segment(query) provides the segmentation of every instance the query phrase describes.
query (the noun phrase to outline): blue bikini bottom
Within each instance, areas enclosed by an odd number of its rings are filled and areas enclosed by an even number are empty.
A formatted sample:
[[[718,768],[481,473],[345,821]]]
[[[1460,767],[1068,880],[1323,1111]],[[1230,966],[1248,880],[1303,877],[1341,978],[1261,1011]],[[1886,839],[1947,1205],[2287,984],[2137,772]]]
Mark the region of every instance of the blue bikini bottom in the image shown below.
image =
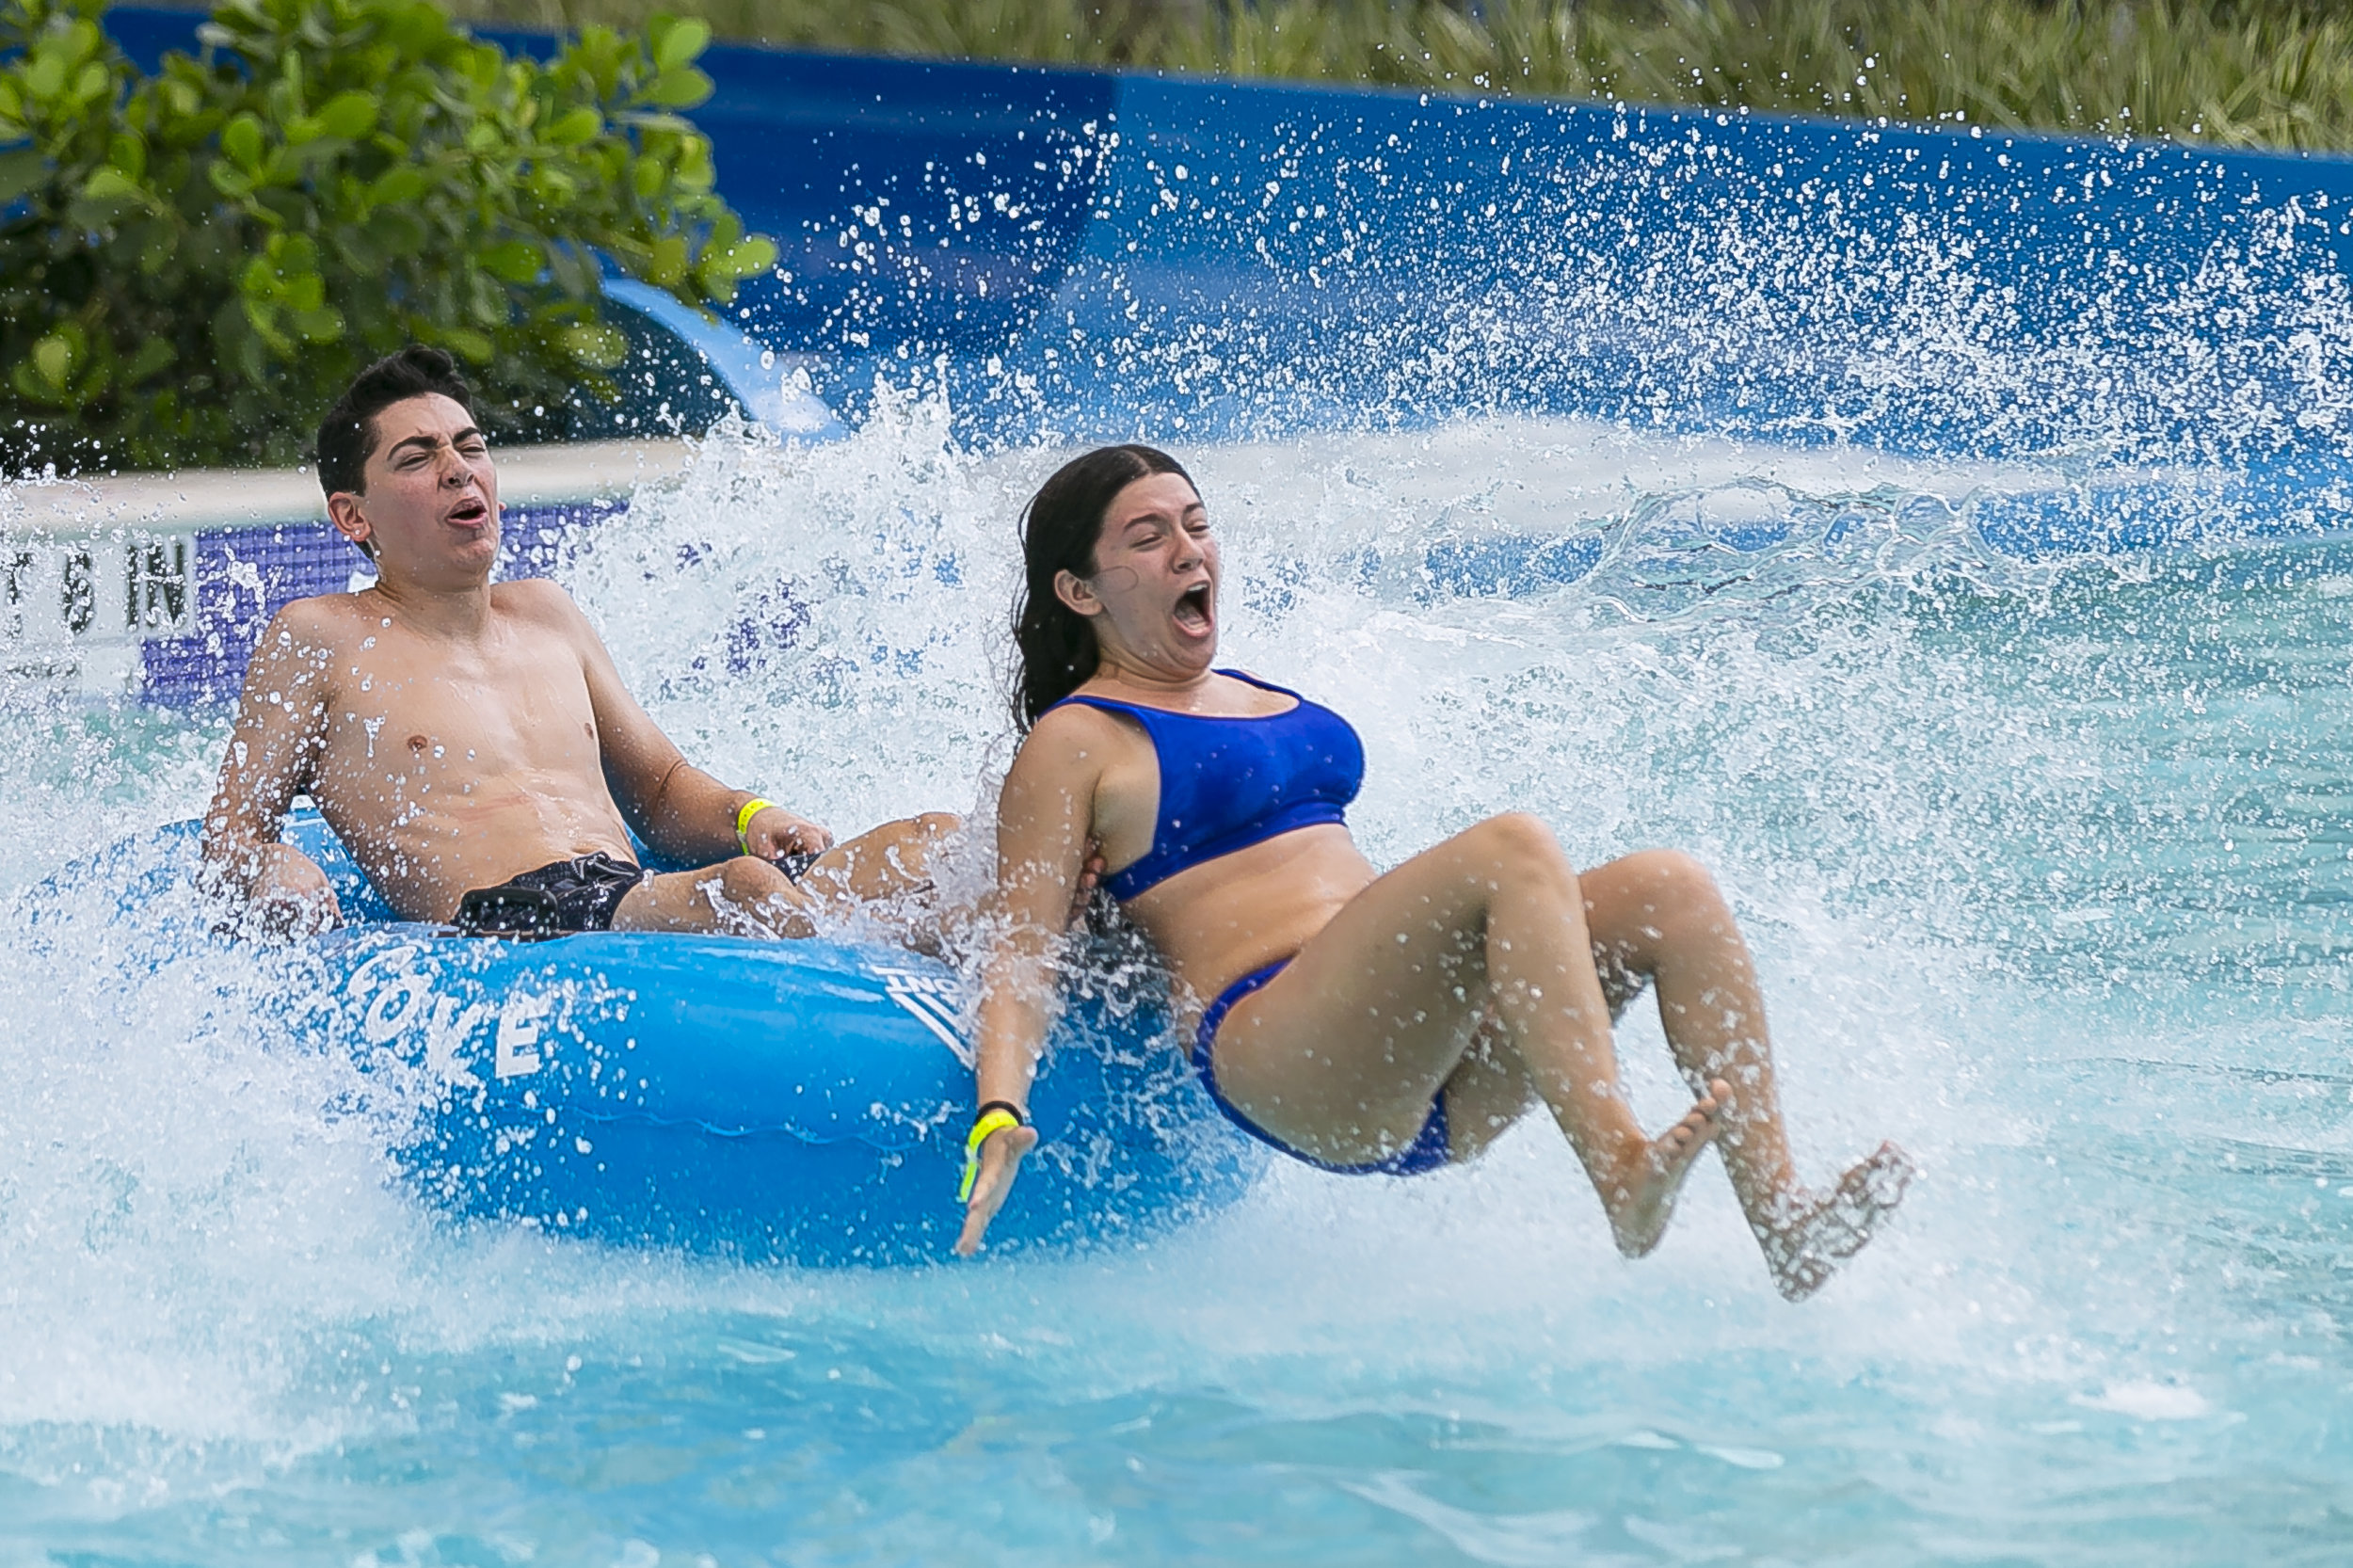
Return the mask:
[[[1324,1171],[1347,1175],[1415,1176],[1438,1169],[1449,1163],[1449,1127],[1443,1091],[1433,1097],[1429,1114],[1413,1144],[1377,1161],[1348,1164],[1333,1163],[1298,1151],[1255,1124],[1222,1094],[1215,1080],[1212,1047],[1217,1030],[1233,1005],[1271,982],[1291,960],[1285,958],[1248,974],[1229,984],[1202,1014],[1190,1059],[1203,1085],[1220,1111],[1242,1131],[1292,1158]]]

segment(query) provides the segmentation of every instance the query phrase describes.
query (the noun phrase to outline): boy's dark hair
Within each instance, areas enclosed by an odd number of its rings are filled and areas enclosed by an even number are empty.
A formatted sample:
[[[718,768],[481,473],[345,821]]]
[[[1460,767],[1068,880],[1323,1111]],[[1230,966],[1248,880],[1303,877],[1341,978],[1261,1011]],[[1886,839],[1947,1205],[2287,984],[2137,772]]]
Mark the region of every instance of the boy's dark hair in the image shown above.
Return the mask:
[[[440,348],[412,344],[378,360],[359,374],[323,418],[316,436],[317,472],[324,493],[364,493],[364,464],[377,444],[374,420],[385,407],[427,392],[446,396],[472,414],[472,393],[451,356]]]

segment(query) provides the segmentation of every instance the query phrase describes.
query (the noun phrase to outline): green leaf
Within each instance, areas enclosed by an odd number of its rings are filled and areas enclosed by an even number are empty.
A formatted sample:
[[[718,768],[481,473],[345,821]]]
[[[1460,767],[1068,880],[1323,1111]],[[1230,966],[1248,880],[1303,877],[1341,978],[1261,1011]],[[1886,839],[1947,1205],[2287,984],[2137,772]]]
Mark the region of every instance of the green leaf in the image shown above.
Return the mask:
[[[420,200],[430,186],[426,171],[414,165],[401,165],[391,168],[374,182],[369,191],[370,200],[380,205],[404,205]]]
[[[593,107],[582,106],[569,110],[547,128],[546,139],[558,146],[578,146],[592,140],[603,132],[602,117]]]
[[[484,334],[458,327],[445,327],[441,334],[442,341],[461,357],[478,365],[488,363],[494,356],[495,348],[491,340]]]
[[[295,328],[306,341],[315,344],[332,343],[343,335],[344,325],[343,316],[331,308],[318,307],[296,312],[292,319]]]
[[[35,56],[32,65],[24,77],[28,95],[37,103],[45,103],[56,100],[64,91],[68,61],[54,49],[45,49]]]
[[[52,334],[44,337],[35,344],[31,356],[32,364],[45,386],[59,393],[67,387],[79,358],[79,346],[61,334]]]
[[[330,135],[349,140],[357,140],[374,131],[379,113],[379,104],[376,94],[354,90],[338,94],[319,109],[316,118],[324,124]]]
[[[779,253],[776,243],[767,236],[756,234],[748,237],[733,248],[731,262],[739,278],[747,278],[768,272],[776,265]]]
[[[337,271],[368,277],[382,272],[387,259],[367,230],[357,224],[345,223],[337,226],[332,234]]]
[[[262,380],[267,374],[267,361],[263,352],[264,347],[281,357],[292,357],[296,345],[277,327],[275,308],[248,297],[244,300],[244,313],[252,333],[240,347],[241,360],[250,380]]]
[[[222,131],[220,139],[223,152],[248,176],[258,169],[262,160],[263,134],[261,123],[257,117],[248,112],[236,116]]]
[[[96,170],[84,184],[83,195],[92,200],[136,199],[143,194],[136,183],[114,167],[106,166]]]
[[[483,268],[505,282],[520,285],[536,281],[544,268],[543,255],[538,248],[525,241],[516,240],[489,247],[477,253],[477,260]]]
[[[22,148],[0,152],[0,207],[4,207],[39,186],[48,175],[46,161],[37,148]]]
[[[575,363],[596,370],[610,370],[619,365],[627,354],[627,341],[623,334],[611,327],[598,324],[573,326],[564,329],[557,338],[564,351]]]
[[[673,288],[685,278],[688,264],[688,243],[683,236],[669,236],[656,241],[649,247],[645,275],[645,280],[664,288]]]
[[[693,107],[706,101],[713,89],[711,78],[697,68],[686,66],[662,72],[641,93],[642,100],[664,108],[679,109]]]
[[[657,18],[651,27],[654,58],[658,71],[667,72],[689,64],[702,53],[712,36],[708,24],[698,19],[676,19]]]
[[[177,351],[168,340],[159,337],[150,337],[143,341],[122,371],[120,379],[124,386],[134,386],[153,376],[171,364],[177,359]]]
[[[289,275],[316,274],[318,252],[316,244],[307,233],[294,233],[271,237],[264,252],[277,268]]]
[[[116,133],[109,145],[108,162],[136,182],[145,176],[147,164],[146,144],[139,136],[127,131]]]
[[[10,382],[19,393],[29,402],[39,405],[55,407],[61,401],[59,390],[44,382],[40,376],[30,359],[18,362],[11,372]]]
[[[385,207],[373,214],[366,224],[366,231],[389,257],[405,258],[415,256],[425,249],[429,236],[425,225],[415,214],[403,208]]]

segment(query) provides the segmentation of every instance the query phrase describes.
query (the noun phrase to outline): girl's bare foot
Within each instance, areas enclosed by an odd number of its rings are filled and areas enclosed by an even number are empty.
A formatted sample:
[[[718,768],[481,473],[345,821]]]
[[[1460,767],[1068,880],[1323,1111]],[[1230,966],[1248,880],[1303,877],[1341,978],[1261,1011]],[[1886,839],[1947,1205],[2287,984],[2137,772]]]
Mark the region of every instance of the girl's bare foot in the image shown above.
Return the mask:
[[[1760,1240],[1777,1288],[1788,1301],[1802,1301],[1824,1285],[1841,1264],[1861,1250],[1897,1205],[1917,1170],[1907,1154],[1894,1143],[1883,1143],[1877,1152],[1847,1172],[1829,1193],[1803,1197]]]
[[[1709,1091],[1683,1119],[1649,1144],[1605,1198],[1616,1244],[1624,1256],[1641,1257],[1656,1248],[1670,1220],[1680,1189],[1697,1157],[1718,1134],[1718,1109],[1730,1093],[1729,1083],[1718,1080],[1708,1084]]]

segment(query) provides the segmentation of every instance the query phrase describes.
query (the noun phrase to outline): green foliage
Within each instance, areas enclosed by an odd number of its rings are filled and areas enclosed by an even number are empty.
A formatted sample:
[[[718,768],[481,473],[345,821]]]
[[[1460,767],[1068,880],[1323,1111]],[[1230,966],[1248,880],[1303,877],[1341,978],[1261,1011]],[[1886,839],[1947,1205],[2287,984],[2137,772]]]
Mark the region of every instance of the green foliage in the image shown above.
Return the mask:
[[[1010,58],[1485,92],[1535,94],[1919,121],[1964,120],[1996,129],[2073,130],[2312,149],[2353,149],[2353,32],[2345,0],[1487,0],[1476,8],[1460,0],[702,0],[699,9],[722,35],[784,44],[935,56]],[[453,0],[469,13],[537,27],[629,19],[650,0]]]
[[[653,16],[636,38],[592,24],[544,65],[471,39],[425,0],[226,0],[200,29],[201,57],[172,54],[153,78],[139,77],[98,26],[103,0],[0,0],[0,472],[45,461],[147,466],[296,459],[326,406],[363,364],[413,340],[445,346],[469,365],[487,414],[509,435],[554,435],[578,391],[607,394],[623,341],[600,317],[597,251],[692,305],[721,303],[776,257],[715,195],[710,144],[678,113],[705,100],[711,84],[694,63],[711,36],[703,23]]]

